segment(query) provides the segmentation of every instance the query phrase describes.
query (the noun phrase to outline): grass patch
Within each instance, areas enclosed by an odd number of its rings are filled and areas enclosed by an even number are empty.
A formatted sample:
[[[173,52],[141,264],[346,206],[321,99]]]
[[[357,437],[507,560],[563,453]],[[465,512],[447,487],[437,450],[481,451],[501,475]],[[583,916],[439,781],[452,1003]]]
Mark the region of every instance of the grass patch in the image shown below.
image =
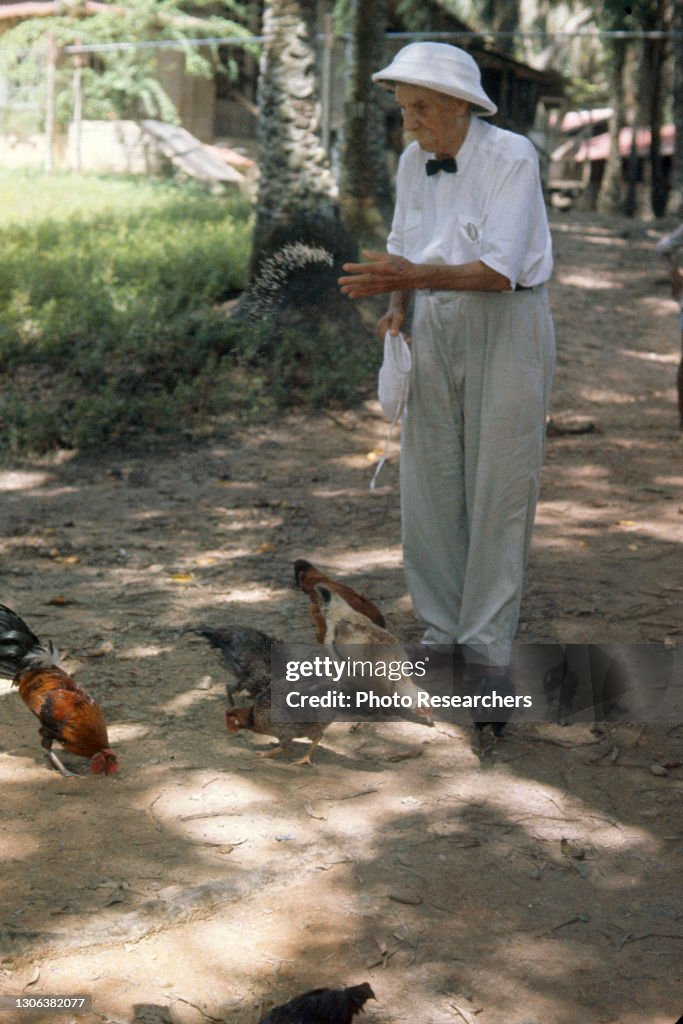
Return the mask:
[[[4,383],[0,399],[0,456],[63,447],[90,449],[144,439],[172,439],[198,428],[212,416],[226,412],[252,419],[302,399],[312,407],[356,397],[360,380],[368,381],[368,367],[321,324],[315,334],[280,332],[275,350],[268,336],[273,327],[230,317],[227,306],[246,286],[253,211],[241,196],[214,196],[192,185],[135,178],[76,177],[0,171],[0,369]]]

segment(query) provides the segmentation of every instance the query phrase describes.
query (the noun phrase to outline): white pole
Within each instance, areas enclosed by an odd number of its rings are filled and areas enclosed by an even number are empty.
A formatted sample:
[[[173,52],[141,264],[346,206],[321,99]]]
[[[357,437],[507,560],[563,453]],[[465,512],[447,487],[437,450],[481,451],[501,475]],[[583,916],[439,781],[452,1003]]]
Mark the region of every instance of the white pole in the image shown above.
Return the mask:
[[[72,169],[73,173],[80,174],[82,170],[82,76],[83,56],[79,53],[74,53],[73,93],[73,142]]]
[[[46,110],[45,125],[46,147],[45,170],[47,174],[52,174],[54,170],[54,155],[56,120],[56,73],[58,54],[58,48],[54,34],[50,32],[47,37],[46,89]]]

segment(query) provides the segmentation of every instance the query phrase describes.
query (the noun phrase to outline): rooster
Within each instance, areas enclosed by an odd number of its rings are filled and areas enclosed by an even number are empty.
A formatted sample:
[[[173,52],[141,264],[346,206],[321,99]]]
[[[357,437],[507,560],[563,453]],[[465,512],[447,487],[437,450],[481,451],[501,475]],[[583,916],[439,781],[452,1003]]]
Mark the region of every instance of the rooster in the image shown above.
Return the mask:
[[[118,770],[118,757],[109,747],[106,723],[102,712],[94,700],[83,690],[77,686],[70,675],[61,667],[58,653],[52,643],[43,644],[16,613],[4,605],[0,605],[0,674],[7,673],[13,680],[13,685],[18,687],[20,697],[40,721],[41,744],[50,762],[65,777],[74,777],[74,773],[67,770],[52,749],[53,742],[58,741],[68,753],[91,759],[91,770],[98,774],[111,774]]]
[[[364,1004],[370,999],[377,999],[368,982],[338,990],[326,988],[315,989],[300,995],[285,1004],[274,1008],[262,1018],[259,1024],[352,1024],[353,1017],[364,1009]]]
[[[384,629],[385,625],[384,616],[374,603],[348,585],[336,581],[327,576],[304,559],[297,559],[294,564],[295,584],[308,595],[310,600],[310,612],[315,626],[317,643],[326,641],[326,620],[321,607],[320,598],[316,590],[316,584],[323,584],[331,591],[339,595],[351,608],[365,616],[378,626]]]
[[[341,645],[361,645],[374,648],[375,660],[392,660],[405,661],[405,652],[402,644],[391,632],[369,620],[367,616],[355,610],[340,595],[321,583],[317,583],[314,588],[319,598],[319,605],[326,622],[326,640],[336,649]],[[412,701],[411,714],[421,719],[428,725],[434,725],[427,696],[425,706],[418,706],[418,695],[427,693],[416,685],[412,679],[403,674],[398,682],[392,682],[385,676],[375,675],[367,681],[376,695],[385,696],[397,693],[400,697],[408,696]],[[388,649],[391,644],[399,657],[389,655]]]

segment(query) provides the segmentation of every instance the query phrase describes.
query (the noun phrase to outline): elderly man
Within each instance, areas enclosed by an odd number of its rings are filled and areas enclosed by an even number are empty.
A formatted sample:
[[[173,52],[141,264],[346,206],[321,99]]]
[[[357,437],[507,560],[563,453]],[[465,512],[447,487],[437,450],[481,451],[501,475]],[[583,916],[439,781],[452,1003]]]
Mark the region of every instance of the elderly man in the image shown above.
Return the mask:
[[[394,90],[406,131],[414,137],[399,162],[395,213],[386,253],[365,252],[366,264],[345,264],[339,286],[351,299],[389,293],[388,310],[377,324],[380,337],[404,327],[410,296],[415,298],[412,328],[413,369],[402,435],[401,490],[404,567],[415,613],[423,628],[422,644],[448,650],[457,645],[472,661],[506,669],[518,620],[523,577],[537,501],[545,433],[545,420],[554,363],[554,332],[545,286],[552,269],[551,244],[535,151],[527,139],[481,120],[498,109],[483,90],[478,67],[467,52],[447,44],[419,42],[406,46],[373,80]]]

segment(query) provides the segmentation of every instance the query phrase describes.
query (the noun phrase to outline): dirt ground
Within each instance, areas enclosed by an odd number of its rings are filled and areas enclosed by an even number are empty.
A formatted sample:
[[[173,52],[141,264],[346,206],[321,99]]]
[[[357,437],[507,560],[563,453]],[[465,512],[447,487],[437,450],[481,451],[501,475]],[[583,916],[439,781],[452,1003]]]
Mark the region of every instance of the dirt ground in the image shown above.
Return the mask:
[[[30,1020],[255,1024],[265,1009],[308,987],[370,982],[378,999],[365,1007],[370,1024],[586,1024],[673,1024],[682,1014],[683,727],[675,721],[653,726],[618,726],[597,737],[587,725],[511,724],[507,741],[480,760],[469,727],[443,723],[430,730],[413,723],[329,726],[310,769],[252,756],[271,741],[264,737],[226,735],[223,719],[227,673],[218,655],[187,627],[244,623],[302,643],[312,639],[306,599],[292,587],[292,561],[306,557],[368,593],[384,609],[391,629],[405,640],[417,637],[402,579],[395,448],[374,494],[367,486],[387,426],[373,400],[358,410],[316,416],[294,415],[259,430],[217,423],[202,441],[162,454],[104,452],[96,461],[71,452],[2,469],[2,599],[67,653],[78,680],[103,704],[121,764],[119,776],[98,778],[66,755],[83,777],[65,781],[42,761],[35,721],[6,682],[0,682],[0,853],[0,994],[93,995],[92,1012],[21,1017]],[[560,349],[542,494],[518,638],[531,642],[681,642],[683,475],[674,386],[678,349],[677,313],[652,248],[663,228],[569,212],[553,218],[557,270],[551,289]],[[20,1018],[3,1010],[0,1024]]]

